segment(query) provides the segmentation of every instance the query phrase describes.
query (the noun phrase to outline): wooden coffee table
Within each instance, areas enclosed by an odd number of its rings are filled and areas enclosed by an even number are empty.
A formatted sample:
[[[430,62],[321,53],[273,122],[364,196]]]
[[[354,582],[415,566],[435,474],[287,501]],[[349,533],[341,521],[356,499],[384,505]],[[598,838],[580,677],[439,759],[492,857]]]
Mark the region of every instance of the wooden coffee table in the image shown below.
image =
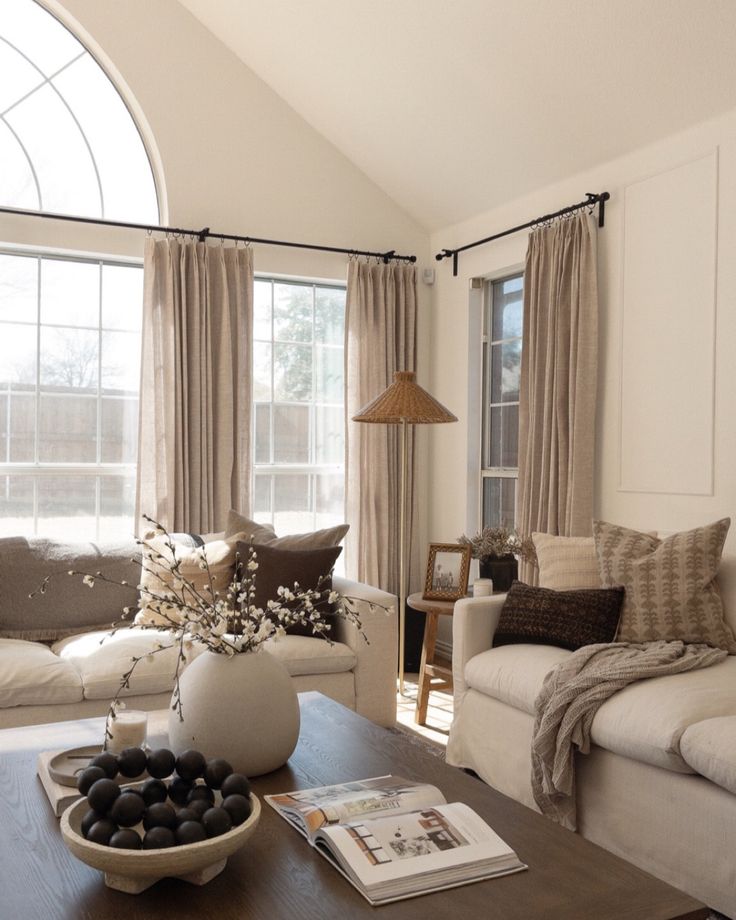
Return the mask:
[[[704,920],[708,912],[700,903],[443,762],[398,733],[385,731],[318,693],[301,694],[302,726],[299,744],[287,767],[253,782],[258,795],[392,773],[435,783],[450,801],[462,800],[476,810],[515,850],[530,870],[373,909],[298,833],[266,805],[253,840],[230,859],[224,872],[203,888],[174,880],[163,880],[137,897],[105,888],[101,873],[77,861],[66,849],[35,770],[36,756],[42,750],[93,743],[102,738],[101,718],[0,731],[0,916],[5,920],[211,920],[277,920],[370,917],[382,920],[459,917],[468,920]],[[234,715],[233,730],[241,730]]]

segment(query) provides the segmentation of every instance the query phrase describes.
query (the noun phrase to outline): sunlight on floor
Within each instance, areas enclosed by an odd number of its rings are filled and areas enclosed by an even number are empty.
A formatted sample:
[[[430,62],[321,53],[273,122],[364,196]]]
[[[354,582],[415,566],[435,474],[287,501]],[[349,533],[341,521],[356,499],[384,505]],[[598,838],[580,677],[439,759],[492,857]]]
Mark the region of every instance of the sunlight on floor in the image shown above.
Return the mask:
[[[405,674],[405,692],[403,696],[397,693],[397,721],[403,728],[419,734],[425,738],[443,746],[447,745],[447,739],[452,718],[453,707],[452,694],[447,691],[430,691],[426,725],[422,726],[416,724],[415,718],[418,678],[418,674]]]

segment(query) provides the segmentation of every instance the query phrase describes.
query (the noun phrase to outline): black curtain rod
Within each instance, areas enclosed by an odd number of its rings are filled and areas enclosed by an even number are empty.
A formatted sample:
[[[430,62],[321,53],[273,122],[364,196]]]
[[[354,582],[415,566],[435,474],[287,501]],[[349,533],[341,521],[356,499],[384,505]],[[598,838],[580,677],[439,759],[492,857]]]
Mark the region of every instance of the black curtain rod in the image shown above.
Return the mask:
[[[386,264],[392,260],[416,263],[416,255],[401,255],[392,250],[381,252],[368,251],[321,245],[300,243],[212,232],[208,226],[200,230],[195,230],[83,217],[55,213],[26,210],[0,206],[0,212],[17,215],[119,228],[134,229],[178,235],[196,237],[202,242],[209,238],[238,242],[260,244],[346,254],[354,256],[362,256],[380,258]]]
[[[440,261],[451,256],[453,260],[453,277],[458,275],[458,254],[467,250],[517,232],[543,224],[556,218],[565,216],[586,207],[592,207],[597,203],[599,207],[598,218],[598,227],[604,227],[605,211],[605,202],[610,199],[610,195],[607,191],[599,194],[586,193],[586,200],[559,210],[553,213],[539,217],[528,222],[454,249],[445,248],[435,256],[436,260]]]

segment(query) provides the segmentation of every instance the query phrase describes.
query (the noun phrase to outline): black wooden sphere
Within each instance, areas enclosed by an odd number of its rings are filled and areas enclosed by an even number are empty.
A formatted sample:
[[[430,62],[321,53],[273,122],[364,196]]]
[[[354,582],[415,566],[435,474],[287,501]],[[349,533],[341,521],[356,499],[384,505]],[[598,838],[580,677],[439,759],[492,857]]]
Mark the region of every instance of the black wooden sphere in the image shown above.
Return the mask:
[[[149,779],[143,785],[140,790],[141,794],[146,805],[150,806],[156,803],[160,803],[165,802],[168,795],[168,791],[166,785],[159,779]]]
[[[140,836],[137,832],[129,828],[125,828],[115,832],[110,839],[109,846],[124,849],[141,849],[142,843]]]
[[[196,821],[185,821],[180,824],[175,833],[176,842],[180,845],[192,844],[207,839],[207,835],[204,826]]]
[[[208,838],[221,835],[229,831],[232,827],[232,822],[229,814],[223,807],[214,807],[203,813],[202,822]]]
[[[210,805],[214,805],[215,799],[215,795],[212,789],[205,785],[198,784],[191,787],[190,791],[187,798],[187,805],[198,800],[202,800],[209,803]]]
[[[149,753],[147,760],[147,770],[151,777],[162,779],[169,776],[173,773],[176,763],[176,759],[173,753],[167,749],[158,749]]]
[[[247,797],[250,795],[251,788],[249,780],[244,775],[237,773],[230,773],[224,780],[221,786],[221,792],[223,799],[231,795],[238,794]]]
[[[207,785],[212,789],[220,789],[223,782],[227,776],[233,773],[233,769],[229,762],[223,759],[219,758],[209,760],[206,765],[204,773],[204,779]]]
[[[118,763],[115,755],[105,751],[95,756],[90,762],[90,766],[96,766],[102,768],[108,778],[113,779],[118,775]]]
[[[92,825],[88,832],[86,839],[92,842],[106,846],[109,845],[110,839],[118,830],[117,826],[110,819],[103,818]]]
[[[147,755],[140,747],[131,747],[125,749],[117,755],[118,769],[121,775],[128,778],[136,777],[142,774],[146,771],[147,763]]]
[[[178,805],[184,805],[187,801],[190,793],[193,787],[189,781],[185,780],[176,775],[170,782],[168,788],[168,795],[171,800]]]
[[[238,826],[246,821],[250,815],[252,810],[250,799],[238,794],[233,794],[224,799],[221,806],[230,816],[233,826]]]
[[[112,779],[104,778],[95,781],[89,789],[87,796],[90,807],[99,812],[105,814],[109,812],[114,802],[120,795],[120,788]]]
[[[155,849],[172,847],[176,845],[176,841],[175,836],[172,830],[166,827],[157,826],[152,828],[145,833],[142,844],[142,849]]]
[[[178,810],[176,813],[177,826],[179,826],[185,822],[193,822],[200,823],[201,815],[187,807],[185,807]]]
[[[80,829],[83,837],[87,838],[90,828],[98,821],[102,820],[105,816],[91,809],[84,815],[81,822]]]
[[[83,795],[87,795],[92,785],[98,780],[107,778],[105,771],[100,766],[89,766],[80,773],[77,778],[77,787],[79,792]]]
[[[207,811],[212,807],[210,803],[204,799],[196,799],[186,805],[187,810],[193,812],[195,815],[197,820],[201,821],[204,814]]]
[[[193,782],[205,773],[206,761],[204,755],[198,751],[192,750],[186,750],[176,760],[176,773],[183,779]]]
[[[121,827],[128,828],[132,827],[140,822],[146,809],[145,803],[141,796],[128,794],[121,794],[113,803],[109,813],[112,820]]]
[[[154,803],[146,809],[143,815],[143,826],[145,830],[149,830],[155,827],[165,827],[172,830],[176,828],[177,823],[176,818],[176,813],[173,807],[167,803]]]

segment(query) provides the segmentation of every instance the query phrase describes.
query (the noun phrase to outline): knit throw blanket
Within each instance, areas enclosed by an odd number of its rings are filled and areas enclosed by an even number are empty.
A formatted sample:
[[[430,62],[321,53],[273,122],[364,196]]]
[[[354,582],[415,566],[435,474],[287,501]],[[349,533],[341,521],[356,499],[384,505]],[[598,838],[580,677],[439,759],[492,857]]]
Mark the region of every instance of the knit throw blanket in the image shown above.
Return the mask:
[[[595,715],[602,704],[617,691],[638,680],[674,674],[706,667],[719,662],[727,657],[727,652],[702,645],[658,641],[644,644],[622,643],[595,644],[582,647],[548,673],[535,702],[535,720],[531,750],[532,770],[532,787],[534,798],[542,813],[571,830],[576,829],[574,758],[575,750],[588,754],[590,747],[590,730]]]

